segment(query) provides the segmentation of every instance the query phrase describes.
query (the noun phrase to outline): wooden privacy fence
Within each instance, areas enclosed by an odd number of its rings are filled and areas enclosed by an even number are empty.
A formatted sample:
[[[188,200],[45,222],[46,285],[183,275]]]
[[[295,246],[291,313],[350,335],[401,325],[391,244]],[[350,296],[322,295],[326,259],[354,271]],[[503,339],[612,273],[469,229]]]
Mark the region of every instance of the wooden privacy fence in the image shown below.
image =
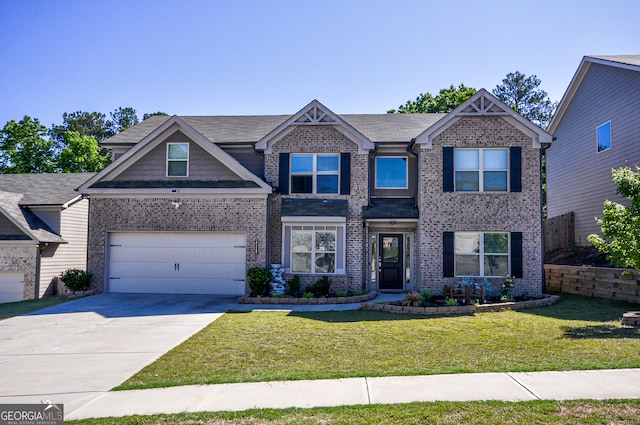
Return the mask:
[[[554,217],[544,220],[544,250],[545,254],[561,248],[568,248],[575,244],[575,235],[574,212],[569,213]]]
[[[634,302],[640,303],[640,276],[637,272],[625,273],[626,269],[577,266],[555,265],[545,264],[546,290],[550,292],[558,292]]]

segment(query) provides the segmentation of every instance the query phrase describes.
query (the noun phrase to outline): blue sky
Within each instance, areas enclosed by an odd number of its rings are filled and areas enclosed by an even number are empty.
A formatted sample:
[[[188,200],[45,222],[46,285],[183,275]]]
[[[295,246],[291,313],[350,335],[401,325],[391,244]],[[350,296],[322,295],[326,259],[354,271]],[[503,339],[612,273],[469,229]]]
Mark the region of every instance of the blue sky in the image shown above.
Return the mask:
[[[552,100],[560,100],[583,55],[640,54],[640,0],[559,0],[409,1],[397,0],[251,1],[229,0],[124,1],[118,0],[0,0],[0,125],[28,114],[48,126],[61,123],[63,112],[86,111],[110,112],[120,106],[133,106],[139,113],[159,111],[181,115],[221,115],[292,114],[315,98],[337,113],[383,113],[426,91],[435,94],[442,88],[460,84],[492,90],[508,72],[517,71],[538,76]]]

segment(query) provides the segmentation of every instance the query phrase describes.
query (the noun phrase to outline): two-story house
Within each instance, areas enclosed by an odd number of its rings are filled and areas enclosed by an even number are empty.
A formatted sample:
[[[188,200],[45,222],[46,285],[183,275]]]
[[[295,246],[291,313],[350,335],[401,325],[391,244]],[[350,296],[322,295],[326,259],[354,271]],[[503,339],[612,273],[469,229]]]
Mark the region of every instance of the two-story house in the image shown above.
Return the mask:
[[[546,150],[547,166],[547,216],[551,218],[574,212],[575,242],[579,245],[588,245],[587,235],[601,232],[594,218],[602,216],[604,200],[609,200],[621,203],[627,202],[616,191],[616,186],[611,177],[611,169],[626,166],[633,168],[640,163],[640,55],[619,55],[615,56],[584,56],[547,129],[556,139],[551,148]]]
[[[483,89],[450,114],[370,114],[338,115],[315,100],[291,116],[154,117],[102,143],[114,152],[115,161],[79,189],[90,197],[89,269],[98,276],[97,285],[109,292],[212,293],[245,294],[247,267],[283,263],[287,277],[298,274],[304,285],[328,274],[336,291],[361,289],[442,291],[443,285],[471,276],[501,281],[505,275],[517,276],[517,290],[538,296],[542,288],[540,148],[551,140],[548,134],[526,120]]]
[[[88,214],[89,202],[74,189],[94,175],[93,173],[61,173],[59,174],[0,174],[0,303],[34,299],[53,294],[55,290],[55,278],[70,268],[86,269],[87,253]]]

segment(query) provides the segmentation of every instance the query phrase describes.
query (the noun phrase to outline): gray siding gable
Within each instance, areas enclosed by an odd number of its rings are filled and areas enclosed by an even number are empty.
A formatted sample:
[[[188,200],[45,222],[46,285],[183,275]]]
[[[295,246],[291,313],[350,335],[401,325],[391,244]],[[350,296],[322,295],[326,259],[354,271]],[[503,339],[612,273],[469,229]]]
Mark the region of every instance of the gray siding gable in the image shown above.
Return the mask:
[[[173,181],[180,180],[202,180],[215,181],[222,180],[227,181],[242,180],[217,159],[212,156],[201,147],[197,143],[190,141],[188,137],[179,131],[177,131],[161,143],[156,146],[149,152],[117,176],[113,181],[148,181],[169,180]],[[189,143],[189,173],[188,177],[166,177],[166,161],[167,143],[181,142]]]
[[[603,203],[606,199],[624,203],[623,199],[615,193],[616,189],[611,177],[612,168],[640,165],[640,89],[640,72],[623,68],[592,63],[555,126],[554,135],[556,139],[552,146],[547,149],[547,207],[548,217],[553,217],[573,211],[575,216],[576,243],[583,245],[587,244],[586,235],[601,232],[594,219],[602,215]],[[598,153],[596,147],[596,128],[607,121],[611,121],[611,149]]]

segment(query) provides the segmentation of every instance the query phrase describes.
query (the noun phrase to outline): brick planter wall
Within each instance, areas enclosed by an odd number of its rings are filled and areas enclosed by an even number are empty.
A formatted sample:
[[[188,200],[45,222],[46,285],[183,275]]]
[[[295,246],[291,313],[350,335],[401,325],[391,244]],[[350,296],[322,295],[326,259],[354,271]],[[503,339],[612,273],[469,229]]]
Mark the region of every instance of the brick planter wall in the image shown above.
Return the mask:
[[[546,286],[547,291],[581,295],[640,303],[640,275],[633,271],[631,276],[626,276],[622,273],[627,269],[577,266],[553,265],[545,264]]]

